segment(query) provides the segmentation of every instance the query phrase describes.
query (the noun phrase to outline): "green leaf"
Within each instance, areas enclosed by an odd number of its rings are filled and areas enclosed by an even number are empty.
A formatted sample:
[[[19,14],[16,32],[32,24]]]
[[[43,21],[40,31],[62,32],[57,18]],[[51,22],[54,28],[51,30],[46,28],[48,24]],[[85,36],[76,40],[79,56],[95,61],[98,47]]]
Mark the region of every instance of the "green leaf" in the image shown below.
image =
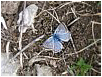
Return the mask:
[[[72,70],[76,69],[76,66],[74,65],[73,64],[70,68],[70,70]]]
[[[85,74],[90,68],[91,70],[91,65],[85,64],[85,66],[84,64],[82,68],[84,72]]]
[[[89,65],[86,63],[85,62],[83,58],[79,58],[81,59],[75,64],[77,65],[73,65],[71,68],[72,70],[76,70],[76,75],[79,76],[85,76],[85,75],[90,68],[91,70],[91,65]]]
[[[77,63],[78,66],[83,66],[85,63],[82,57]]]
[[[97,4],[99,7],[101,5],[101,1],[100,0]]]

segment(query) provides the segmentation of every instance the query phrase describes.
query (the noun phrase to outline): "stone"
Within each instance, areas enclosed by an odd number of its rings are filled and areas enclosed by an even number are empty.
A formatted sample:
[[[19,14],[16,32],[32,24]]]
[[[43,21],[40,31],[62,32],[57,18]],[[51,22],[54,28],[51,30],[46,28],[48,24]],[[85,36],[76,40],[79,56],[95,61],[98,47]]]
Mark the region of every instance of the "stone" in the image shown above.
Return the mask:
[[[20,65],[18,60],[16,58],[14,62],[9,62],[9,58],[8,60],[7,57],[6,53],[1,53],[1,76],[17,76],[17,74],[16,74],[18,69],[20,68]],[[13,56],[13,55],[12,52],[9,56],[10,60]]]
[[[35,67],[37,71],[37,76],[52,76],[52,71],[51,67],[44,65],[40,66],[42,65],[36,64],[35,63]]]

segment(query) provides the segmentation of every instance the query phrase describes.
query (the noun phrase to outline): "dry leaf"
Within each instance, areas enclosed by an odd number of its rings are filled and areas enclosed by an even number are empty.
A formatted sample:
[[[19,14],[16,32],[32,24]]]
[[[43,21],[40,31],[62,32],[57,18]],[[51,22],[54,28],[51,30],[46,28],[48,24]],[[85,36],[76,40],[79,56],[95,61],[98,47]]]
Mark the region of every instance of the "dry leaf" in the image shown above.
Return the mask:
[[[19,32],[20,32],[20,30],[22,30],[22,33],[25,33],[27,29],[31,26],[33,27],[33,31],[35,29],[33,25],[34,22],[34,19],[36,15],[36,12],[37,12],[38,8],[35,4],[32,4],[28,6],[27,8],[25,8],[25,10],[24,10],[24,14],[23,14],[23,11],[20,12],[18,21],[17,22],[18,25],[19,25]],[[22,18],[22,13],[24,17],[24,19]],[[23,22],[23,25],[21,23]],[[22,20],[23,19],[23,20]]]

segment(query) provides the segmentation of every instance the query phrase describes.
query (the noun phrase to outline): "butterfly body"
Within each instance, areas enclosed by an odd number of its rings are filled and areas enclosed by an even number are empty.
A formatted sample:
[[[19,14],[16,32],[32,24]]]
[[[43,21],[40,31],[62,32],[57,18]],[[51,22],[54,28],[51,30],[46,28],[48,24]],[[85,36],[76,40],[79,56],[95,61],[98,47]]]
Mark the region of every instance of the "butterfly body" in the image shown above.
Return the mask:
[[[51,49],[55,52],[53,53],[58,53],[59,52],[64,48],[62,44],[62,41],[67,42],[70,40],[71,35],[66,26],[62,24],[60,24],[55,31],[53,35],[44,42],[43,45],[45,48]]]
[[[61,43],[61,40],[60,40],[58,35],[57,34],[53,34],[53,39],[56,41],[60,41]]]

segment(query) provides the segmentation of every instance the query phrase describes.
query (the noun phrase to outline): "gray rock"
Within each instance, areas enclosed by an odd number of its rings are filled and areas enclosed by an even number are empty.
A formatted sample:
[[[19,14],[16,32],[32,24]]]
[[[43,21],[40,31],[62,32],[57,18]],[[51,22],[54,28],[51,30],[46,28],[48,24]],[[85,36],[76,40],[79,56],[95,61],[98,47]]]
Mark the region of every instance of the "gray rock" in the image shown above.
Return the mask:
[[[18,68],[19,70],[20,65],[18,60],[16,58],[15,62],[9,62],[9,59],[7,59],[7,57],[6,53],[1,53],[1,76],[17,76],[17,73],[16,75]],[[13,54],[10,54],[9,57],[10,58],[14,57],[13,56]]]
[[[20,1],[1,1],[1,13],[12,14],[16,13],[18,11],[18,7],[20,3]]]
[[[39,64],[35,64],[35,67],[37,71],[37,76],[52,76],[52,69],[48,66],[42,65],[41,67]]]

